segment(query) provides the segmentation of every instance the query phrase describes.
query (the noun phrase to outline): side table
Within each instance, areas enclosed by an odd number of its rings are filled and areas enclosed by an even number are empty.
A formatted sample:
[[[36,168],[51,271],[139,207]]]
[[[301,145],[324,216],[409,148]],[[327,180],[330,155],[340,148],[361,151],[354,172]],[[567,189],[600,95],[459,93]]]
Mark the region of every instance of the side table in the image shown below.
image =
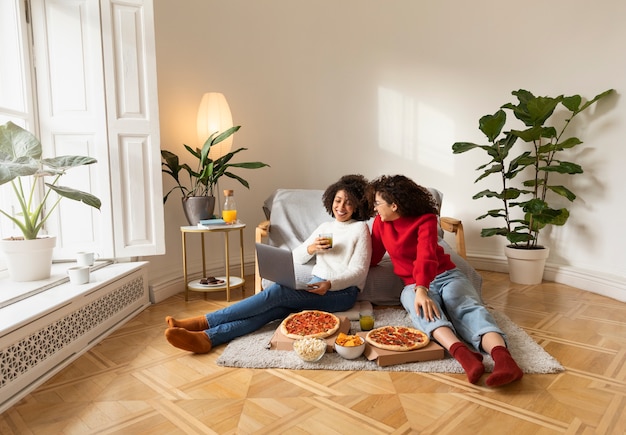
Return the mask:
[[[230,289],[241,287],[245,296],[243,232],[246,224],[240,223],[235,224],[208,226],[204,227],[198,226],[180,226],[182,237],[182,251],[183,273],[185,285],[185,301],[188,300],[188,290],[204,292],[226,291],[226,299],[230,303]],[[222,233],[224,237],[225,255],[225,276],[219,276],[215,278],[225,280],[224,284],[214,285],[210,285],[200,284],[200,279],[188,281],[186,242],[186,235],[189,233],[200,233],[201,237],[202,269],[202,277],[206,277],[205,233]],[[239,231],[240,263],[240,272],[239,276],[231,276],[230,271],[229,244],[229,233],[235,231]]]

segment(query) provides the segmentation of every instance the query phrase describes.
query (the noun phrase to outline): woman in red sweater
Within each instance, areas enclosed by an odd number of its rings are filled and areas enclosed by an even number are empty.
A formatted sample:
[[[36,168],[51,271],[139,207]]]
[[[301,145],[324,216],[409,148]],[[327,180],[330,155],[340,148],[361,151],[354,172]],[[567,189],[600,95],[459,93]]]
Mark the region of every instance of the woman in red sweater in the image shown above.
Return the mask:
[[[476,290],[467,278],[456,266],[438,243],[438,211],[435,201],[428,191],[404,175],[380,176],[370,184],[370,192],[377,215],[372,226],[372,265],[379,264],[385,252],[389,253],[395,272],[403,281],[405,285],[401,295],[401,302],[409,314],[415,327],[425,332],[444,347],[462,365],[470,383],[477,383],[485,371],[482,354],[469,349],[461,340],[472,344],[476,350],[488,352],[494,360],[494,369],[484,382],[492,387],[508,384],[522,378],[523,373],[507,349],[504,335],[485,306]]]

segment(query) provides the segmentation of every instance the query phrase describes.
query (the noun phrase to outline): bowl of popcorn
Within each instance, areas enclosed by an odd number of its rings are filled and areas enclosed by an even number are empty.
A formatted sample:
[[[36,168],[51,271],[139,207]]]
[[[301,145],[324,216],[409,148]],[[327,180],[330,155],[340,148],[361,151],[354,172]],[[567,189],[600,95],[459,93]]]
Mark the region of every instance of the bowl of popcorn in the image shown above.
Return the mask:
[[[303,361],[308,362],[316,362],[320,360],[324,354],[326,350],[326,341],[318,338],[303,338],[297,340],[293,342],[293,348],[295,352]]]
[[[346,359],[355,359],[359,357],[363,354],[365,347],[365,340],[361,337],[357,335],[349,335],[344,333],[340,333],[337,337],[335,341],[335,349],[337,353],[341,356]]]

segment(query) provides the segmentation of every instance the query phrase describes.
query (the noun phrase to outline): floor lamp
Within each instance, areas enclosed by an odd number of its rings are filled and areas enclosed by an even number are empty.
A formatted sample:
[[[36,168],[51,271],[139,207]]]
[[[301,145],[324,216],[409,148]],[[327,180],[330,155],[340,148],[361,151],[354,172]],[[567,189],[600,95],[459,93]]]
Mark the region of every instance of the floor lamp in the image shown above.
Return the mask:
[[[209,92],[203,95],[198,109],[197,122],[197,132],[199,143],[201,148],[209,136],[215,133],[220,133],[234,126],[230,109],[223,93]],[[231,151],[233,140],[233,135],[210,148],[209,156],[213,161],[225,155]],[[218,216],[221,216],[221,209],[222,205],[219,193],[219,180],[217,184],[216,200],[218,204]]]

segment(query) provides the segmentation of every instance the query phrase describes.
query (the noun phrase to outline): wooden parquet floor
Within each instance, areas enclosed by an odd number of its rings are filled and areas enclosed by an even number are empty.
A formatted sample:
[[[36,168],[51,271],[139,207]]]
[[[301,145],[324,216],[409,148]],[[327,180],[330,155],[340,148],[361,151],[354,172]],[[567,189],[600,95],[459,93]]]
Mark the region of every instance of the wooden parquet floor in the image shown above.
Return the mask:
[[[625,434],[626,427],[626,304],[567,286],[548,282],[535,286],[512,285],[505,274],[484,272],[484,298],[489,305],[505,313],[566,367],[564,373],[547,375],[527,375],[519,382],[497,390],[467,383],[464,375],[390,372],[359,372],[238,369],[218,367],[215,362],[225,346],[220,346],[208,355],[193,355],[171,347],[163,337],[165,315],[193,316],[225,306],[223,293],[209,294],[207,300],[196,293],[187,303],[181,294],[147,309],[0,416],[0,434],[19,434],[360,434]],[[239,292],[232,300],[242,298]]]

